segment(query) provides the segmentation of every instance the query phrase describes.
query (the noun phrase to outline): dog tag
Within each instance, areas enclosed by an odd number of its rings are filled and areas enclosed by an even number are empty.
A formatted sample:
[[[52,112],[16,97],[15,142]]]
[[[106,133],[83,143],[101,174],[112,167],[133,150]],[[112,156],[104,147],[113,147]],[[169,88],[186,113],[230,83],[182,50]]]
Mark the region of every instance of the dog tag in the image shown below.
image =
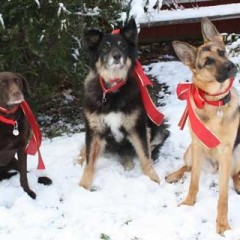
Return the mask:
[[[217,113],[216,113],[219,118],[222,118],[223,116],[223,111],[220,107],[217,109]]]
[[[18,136],[19,134],[18,126],[17,121],[14,127],[13,132],[12,132],[14,136]]]
[[[14,136],[18,136],[19,134],[19,133],[18,129],[14,129],[12,133],[13,133]]]
[[[103,103],[107,102],[106,101],[106,93],[103,93],[102,102]]]

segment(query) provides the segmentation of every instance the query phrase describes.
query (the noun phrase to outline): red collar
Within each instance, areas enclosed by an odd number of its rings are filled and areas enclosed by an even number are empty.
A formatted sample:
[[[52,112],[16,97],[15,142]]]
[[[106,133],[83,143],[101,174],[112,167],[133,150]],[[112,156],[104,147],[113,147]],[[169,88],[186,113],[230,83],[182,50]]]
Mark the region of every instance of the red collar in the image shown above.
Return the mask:
[[[40,152],[40,146],[42,141],[42,137],[41,132],[38,125],[33,113],[27,102],[25,100],[11,110],[7,110],[4,108],[0,107],[0,111],[1,111],[6,114],[8,114],[16,112],[19,107],[20,106],[32,130],[32,136],[28,144],[25,149],[26,154],[35,155],[38,151],[38,169],[45,169],[44,163]],[[13,131],[13,135],[17,136],[19,134],[17,120],[10,119],[0,115],[0,121],[4,123],[9,124],[14,126]]]
[[[204,107],[205,103],[209,104],[210,105],[218,107],[223,106],[228,103],[231,99],[231,95],[230,90],[231,89],[233,84],[234,78],[230,78],[230,81],[228,86],[224,91],[213,94],[208,93],[196,87],[195,87],[193,91],[193,95],[194,101],[197,107],[201,109],[202,108]],[[206,99],[206,95],[207,96],[215,97],[223,95],[226,94],[224,97],[218,100],[212,101]]]
[[[203,144],[209,148],[215,148],[221,143],[219,139],[207,128],[203,124],[196,113],[193,106],[192,107],[192,102],[194,102],[196,106],[201,109],[205,106],[205,103],[218,107],[223,105],[230,101],[230,90],[232,86],[234,78],[230,78],[230,83],[226,90],[222,92],[214,94],[209,94],[203,91],[198,89],[193,83],[189,84],[188,83],[178,84],[177,91],[177,95],[180,100],[187,100],[187,106],[180,120],[178,125],[182,131],[183,127],[184,128],[186,121],[189,115],[190,124],[193,132]],[[214,96],[220,96],[226,93],[229,93],[225,97],[217,101],[210,101],[206,100],[205,95]]]
[[[103,93],[103,102],[107,101],[106,100],[106,95],[107,93],[111,93],[116,91],[124,85],[125,85],[126,81],[126,80],[121,79],[117,78],[109,81],[110,83],[114,83],[116,84],[112,86],[114,87],[106,88],[104,85],[104,81],[102,77],[100,75],[99,80]]]
[[[7,109],[0,106],[0,112],[4,113],[5,114],[10,114],[14,113],[18,110],[19,106],[20,105],[17,105],[12,108],[13,109],[7,110]]]
[[[17,121],[6,117],[2,115],[0,115],[0,122],[7,124],[12,125],[14,126],[13,133],[13,135],[17,136],[19,134],[18,130],[18,126]],[[7,110],[6,108],[0,107],[0,112],[1,112],[6,115],[12,114],[16,112],[19,108],[19,105],[17,105],[12,108],[13,109]]]

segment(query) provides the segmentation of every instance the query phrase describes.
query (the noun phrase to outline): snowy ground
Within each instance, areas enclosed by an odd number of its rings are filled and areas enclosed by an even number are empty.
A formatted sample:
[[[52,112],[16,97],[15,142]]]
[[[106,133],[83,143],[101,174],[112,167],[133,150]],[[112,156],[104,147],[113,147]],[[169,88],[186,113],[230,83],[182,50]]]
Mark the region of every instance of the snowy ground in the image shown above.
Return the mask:
[[[177,207],[186,195],[190,178],[189,174],[181,181],[175,184],[167,184],[163,178],[182,164],[182,155],[189,142],[189,138],[187,128],[183,131],[178,130],[177,123],[186,104],[177,100],[175,90],[177,83],[189,79],[191,75],[188,69],[178,62],[163,62],[149,65],[146,69],[153,76],[157,77],[159,82],[165,82],[169,87],[170,94],[165,96],[163,101],[168,104],[161,109],[169,121],[171,134],[161,151],[161,156],[154,166],[161,177],[161,184],[159,185],[151,181],[142,174],[137,159],[135,159],[136,164],[134,169],[128,172],[118,163],[117,157],[111,156],[102,157],[98,162],[96,176],[94,182],[94,191],[88,191],[78,186],[79,181],[83,168],[76,163],[77,156],[84,140],[84,134],[80,134],[55,138],[51,141],[45,140],[42,146],[42,152],[47,168],[47,173],[53,180],[53,185],[49,187],[36,184],[39,171],[35,170],[36,164],[36,157],[29,158],[29,181],[32,188],[37,194],[37,199],[33,200],[25,194],[19,184],[18,176],[0,183],[0,240],[96,240],[100,239],[117,240],[216,240],[225,239],[215,233],[216,208],[218,196],[218,176],[209,172],[203,172],[197,202],[194,207],[183,206]],[[240,196],[234,192],[232,182],[230,182],[229,197],[229,220],[232,227],[232,231],[226,231],[226,240],[240,240]],[[235,86],[239,87],[239,74],[235,82]]]

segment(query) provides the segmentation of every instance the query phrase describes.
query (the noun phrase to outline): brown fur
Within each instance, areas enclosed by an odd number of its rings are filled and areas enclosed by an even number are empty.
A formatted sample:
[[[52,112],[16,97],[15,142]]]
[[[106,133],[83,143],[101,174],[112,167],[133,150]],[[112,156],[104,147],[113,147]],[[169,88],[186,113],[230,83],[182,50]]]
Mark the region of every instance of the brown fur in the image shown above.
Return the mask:
[[[20,176],[20,182],[23,189],[31,198],[35,199],[36,195],[34,191],[31,190],[28,183],[27,172],[27,155],[24,151],[28,142],[30,135],[30,130],[29,125],[21,108],[19,107],[17,111],[13,113],[8,114],[0,111],[0,115],[9,119],[16,120],[18,124],[19,134],[18,136],[14,136],[12,132],[13,130],[13,126],[0,121],[0,180],[8,178],[16,174],[12,173],[9,173],[10,170],[15,170],[19,172]],[[1,72],[0,75],[0,107],[10,110],[24,100],[24,92],[28,92],[28,86],[27,81],[25,78],[18,74],[10,72]],[[39,177],[38,182],[47,185],[51,184],[52,180],[47,177]],[[17,155],[17,158],[14,156]]]
[[[186,171],[191,171],[191,181],[188,194],[186,198],[181,204],[194,205],[199,188],[199,180],[202,164],[205,159],[210,159],[218,166],[219,174],[219,197],[217,211],[217,232],[223,234],[225,230],[230,229],[227,217],[228,211],[228,186],[230,175],[233,176],[235,188],[239,189],[240,185],[239,178],[239,163],[232,164],[234,146],[239,126],[239,109],[238,96],[236,91],[233,87],[231,90],[231,99],[229,103],[221,107],[222,116],[217,116],[218,107],[206,104],[203,109],[194,108],[197,114],[206,127],[212,131],[221,141],[220,145],[213,149],[209,149],[203,145],[190,129],[191,133],[192,141],[184,156],[185,165],[175,172],[166,177],[166,182],[173,182],[179,180]],[[178,42],[174,42],[173,45],[178,56],[185,65],[189,66],[193,74],[192,81],[197,87],[211,94],[222,92],[226,89],[229,84],[230,70],[231,65],[225,53],[225,47],[220,34],[209,20],[205,18],[202,21],[202,31],[205,42],[198,49],[186,43]],[[216,97],[212,97],[206,94],[206,98],[211,101],[222,99],[227,93]],[[224,75],[228,75],[226,79]],[[228,72],[223,72],[227,69]],[[230,66],[228,69],[226,66]],[[233,72],[235,73],[235,68]]]

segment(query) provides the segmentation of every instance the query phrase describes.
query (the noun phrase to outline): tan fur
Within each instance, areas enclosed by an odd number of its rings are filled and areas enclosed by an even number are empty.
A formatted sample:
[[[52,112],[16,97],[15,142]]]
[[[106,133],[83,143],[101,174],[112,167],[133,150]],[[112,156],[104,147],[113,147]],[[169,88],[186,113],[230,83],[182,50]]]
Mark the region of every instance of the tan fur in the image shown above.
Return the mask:
[[[233,176],[235,188],[240,190],[239,172],[236,172],[235,168],[240,166],[238,161],[236,161],[235,165],[232,165],[234,143],[236,138],[239,124],[238,96],[236,91],[233,87],[231,90],[231,99],[229,103],[219,108],[205,103],[204,109],[194,108],[197,114],[206,127],[212,131],[221,141],[220,145],[213,149],[209,149],[203,145],[190,129],[191,133],[192,141],[185,154],[184,159],[186,165],[179,170],[169,175],[166,179],[167,182],[171,182],[179,180],[183,175],[183,174],[191,169],[191,181],[188,194],[186,198],[181,204],[192,205],[195,203],[197,194],[199,189],[199,179],[202,165],[205,159],[210,159],[219,166],[219,197],[217,211],[217,232],[223,234],[225,230],[231,229],[230,228],[227,217],[228,209],[228,186],[230,175]],[[179,52],[180,58],[185,64],[189,66],[193,73],[193,83],[198,87],[211,94],[222,92],[226,89],[229,84],[229,79],[221,83],[216,80],[215,76],[219,72],[222,65],[227,59],[227,57],[223,58],[219,56],[218,51],[224,50],[224,46],[218,33],[209,20],[204,19],[202,22],[203,35],[206,42],[196,50],[192,47],[186,51],[190,57],[187,56],[188,61],[185,61],[185,57],[178,49],[182,43],[187,48],[189,47],[184,43],[179,42],[175,43],[175,50]],[[204,66],[206,67],[201,68],[197,66],[202,66],[208,57],[215,59],[215,64]],[[206,98],[211,101],[221,99],[228,93],[215,97],[207,96]],[[217,111],[222,111],[222,116],[217,115]],[[210,51],[202,51],[207,48]],[[194,58],[194,62],[190,61]]]
[[[111,71],[104,66],[103,66],[101,61],[99,59],[98,62],[96,64],[97,72],[101,75],[105,82],[109,82],[110,79],[114,79],[117,78],[122,79],[126,79],[127,77],[128,70],[129,70],[132,64],[131,60],[128,58],[127,57],[126,62],[122,68],[118,69],[112,69]]]
[[[140,159],[141,167],[145,175],[146,175],[152,180],[160,184],[160,180],[156,172],[153,167],[153,163],[152,160],[147,158],[142,150],[144,147],[135,132],[132,132],[129,137],[130,141],[134,147],[139,158]],[[103,132],[106,125],[104,120],[106,116],[105,114],[91,114],[86,111],[86,116],[92,129],[96,129],[99,132]],[[130,114],[124,114],[120,115],[122,120],[122,124],[126,130],[132,129],[139,114],[138,109]],[[92,161],[91,166],[84,170],[85,173],[83,174],[82,179],[79,186],[83,186],[87,188],[91,185],[89,182],[92,180],[93,170],[94,172],[94,166],[93,162],[96,161],[95,157]],[[86,157],[85,147],[84,145],[80,153],[79,160],[80,164],[84,164]],[[129,163],[128,159],[123,159],[123,163],[125,167],[130,169],[133,167],[132,163]],[[148,139],[149,149],[151,149],[150,142],[150,135],[151,134],[147,133]],[[96,158],[99,154],[95,154]],[[85,182],[89,183],[90,184],[86,184]],[[96,151],[98,153],[101,151]],[[88,165],[90,164],[86,164],[86,166]]]

